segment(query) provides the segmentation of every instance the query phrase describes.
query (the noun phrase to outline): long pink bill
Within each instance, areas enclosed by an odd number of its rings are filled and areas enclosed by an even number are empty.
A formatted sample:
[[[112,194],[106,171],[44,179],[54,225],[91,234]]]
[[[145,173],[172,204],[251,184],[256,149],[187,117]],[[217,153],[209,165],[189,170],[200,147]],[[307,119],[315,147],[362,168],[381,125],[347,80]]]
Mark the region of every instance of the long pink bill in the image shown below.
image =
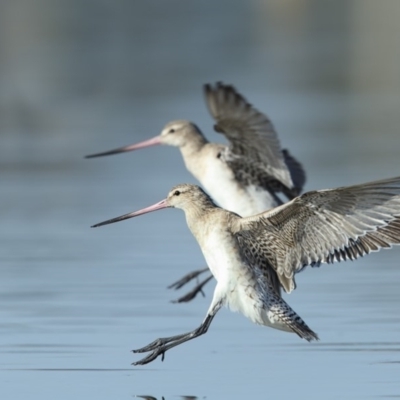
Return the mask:
[[[167,199],[165,199],[151,206],[142,209],[138,211],[133,212],[111,219],[101,222],[90,227],[92,227],[93,228],[113,223],[128,219],[134,217],[155,211],[161,209],[168,208]]]
[[[122,147],[108,151],[100,153],[93,154],[85,156],[85,158],[93,158],[117,154],[125,152],[133,151],[139,149],[148,147],[161,144],[160,135],[155,137],[135,144]]]

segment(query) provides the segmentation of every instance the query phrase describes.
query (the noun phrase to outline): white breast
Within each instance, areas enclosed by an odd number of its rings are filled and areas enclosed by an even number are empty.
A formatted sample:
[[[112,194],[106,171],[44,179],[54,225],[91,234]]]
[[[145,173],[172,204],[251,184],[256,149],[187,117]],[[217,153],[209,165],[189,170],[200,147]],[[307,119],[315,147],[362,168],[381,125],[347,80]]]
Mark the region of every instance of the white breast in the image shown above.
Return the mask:
[[[202,172],[198,178],[205,189],[210,195],[221,207],[234,212],[244,217],[257,214],[277,205],[274,199],[269,192],[253,186],[242,187],[235,179],[233,172],[224,162],[219,159],[214,157],[210,157]]]
[[[245,263],[241,258],[236,243],[231,235],[226,235],[217,230],[210,231],[207,239],[203,242],[202,251],[209,267],[217,281],[217,286],[216,291],[222,294],[225,300],[225,304],[233,311],[240,312],[256,324],[264,324],[265,313],[258,291],[258,285],[253,272]]]
[[[233,237],[232,234],[227,231],[222,229],[221,230],[217,223],[214,227],[209,227],[205,236],[199,239],[199,243],[201,247],[203,254],[210,269],[216,280],[221,283],[227,284],[234,274],[236,269],[240,267],[241,261],[240,256]]]

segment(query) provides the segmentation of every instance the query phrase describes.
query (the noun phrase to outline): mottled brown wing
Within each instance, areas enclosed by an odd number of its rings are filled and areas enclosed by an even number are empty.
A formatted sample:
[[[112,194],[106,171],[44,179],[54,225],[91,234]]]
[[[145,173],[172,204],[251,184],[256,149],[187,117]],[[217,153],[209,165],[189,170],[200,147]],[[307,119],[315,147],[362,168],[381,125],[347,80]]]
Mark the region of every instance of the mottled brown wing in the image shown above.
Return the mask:
[[[276,271],[283,287],[288,293],[295,288],[294,275],[308,265],[314,266],[348,259],[353,260],[368,253],[400,243],[400,177],[337,189],[308,192],[283,205],[258,215],[240,220],[235,233],[240,247],[247,258],[254,264],[265,259]]]
[[[231,144],[222,156],[227,163],[235,170],[240,166],[247,172],[242,179],[250,180],[256,171],[267,176],[261,180],[269,181],[276,180],[291,190],[293,186],[293,182],[275,130],[269,118],[260,112],[247,102],[245,98],[237,92],[233,86],[218,83],[214,86],[210,85],[204,85],[205,98],[208,108],[216,123],[214,127],[217,132],[224,134]]]

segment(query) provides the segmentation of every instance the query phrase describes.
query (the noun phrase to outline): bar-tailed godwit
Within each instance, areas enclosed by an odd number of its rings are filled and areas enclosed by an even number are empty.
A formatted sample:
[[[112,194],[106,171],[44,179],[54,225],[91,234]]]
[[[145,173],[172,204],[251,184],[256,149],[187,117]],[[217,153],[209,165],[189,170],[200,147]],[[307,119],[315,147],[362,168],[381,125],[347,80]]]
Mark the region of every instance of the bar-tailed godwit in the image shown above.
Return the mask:
[[[251,105],[233,86],[218,83],[214,86],[208,84],[204,86],[204,93],[207,106],[215,122],[214,129],[228,138],[229,146],[208,142],[198,127],[190,121],[180,120],[169,122],[163,129],[160,135],[146,141],[85,157],[91,158],[127,152],[159,144],[175,146],[180,149],[186,167],[200,182],[207,192],[221,207],[245,217],[250,216],[282,204],[280,193],[290,200],[301,192],[305,182],[305,174],[301,165],[287,150],[282,150],[275,130],[269,118]],[[168,287],[177,289],[209,269],[205,268],[190,273]],[[201,282],[189,293],[177,300],[177,302],[188,301],[194,298],[211,278],[211,276]]]
[[[159,356],[163,358],[167,350],[206,333],[215,315],[224,304],[233,310],[239,311],[255,323],[294,333],[308,342],[319,338],[281,297],[281,286],[288,294],[296,287],[295,275],[307,266],[317,266],[321,264],[356,259],[371,252],[400,243],[400,177],[380,181],[335,189],[308,192],[287,203],[254,216],[243,218],[232,212],[219,208],[201,188],[195,185],[184,184],[174,187],[165,199],[152,206],[94,225],[95,227],[116,222],[168,207],[180,208],[184,211],[188,226],[200,246],[209,268],[217,281],[212,301],[205,318],[199,327],[189,333],[158,339],[140,349],[134,350],[135,353],[150,352],[146,357],[133,364],[137,365],[149,363]]]

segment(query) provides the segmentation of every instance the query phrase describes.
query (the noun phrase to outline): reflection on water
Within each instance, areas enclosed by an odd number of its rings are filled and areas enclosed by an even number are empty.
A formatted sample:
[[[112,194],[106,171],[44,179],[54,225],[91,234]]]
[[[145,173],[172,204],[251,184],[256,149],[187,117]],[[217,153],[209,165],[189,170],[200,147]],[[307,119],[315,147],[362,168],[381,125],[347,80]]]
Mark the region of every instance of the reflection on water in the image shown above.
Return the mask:
[[[168,398],[163,396],[162,397],[146,396],[135,396],[135,397],[144,399],[145,400],[168,400]],[[173,396],[174,399],[189,400],[193,400],[200,399],[199,397],[195,396]],[[203,397],[201,398],[205,398],[207,397]]]
[[[177,183],[195,181],[185,170],[177,150],[164,147],[94,162],[82,159],[84,154],[154,136],[169,119],[184,118],[195,121],[213,142],[222,139],[211,131],[212,122],[201,97],[201,84],[221,80],[232,83],[273,120],[283,144],[303,163],[308,175],[307,190],[345,185],[399,175],[400,78],[399,41],[400,2],[323,2],[267,1],[139,2],[99,3],[56,1],[29,2],[20,0],[0,3],[3,19],[0,52],[3,61],[0,73],[0,141],[1,190],[0,269],[0,390],[2,398],[25,399],[116,398],[199,399],[287,397],[332,398],[394,397],[399,395],[399,249],[383,252],[356,261],[307,270],[298,276],[298,289],[286,298],[322,340],[314,345],[302,342],[296,336],[253,325],[239,315],[221,310],[206,336],[171,351],[164,363],[157,361],[141,368],[129,366],[136,359],[130,350],[144,345],[154,337],[167,336],[195,328],[206,313],[212,294],[212,284],[190,304],[170,304],[176,294],[165,287],[186,272],[203,266],[203,258],[180,213],[172,210],[98,231],[88,228],[96,222],[158,201]],[[137,396],[133,393],[160,393],[164,395]],[[195,397],[175,393],[198,393]]]
[[[147,400],[159,400],[155,397],[151,396],[134,396],[140,398]],[[163,397],[161,397],[161,400],[165,400],[165,398]]]

